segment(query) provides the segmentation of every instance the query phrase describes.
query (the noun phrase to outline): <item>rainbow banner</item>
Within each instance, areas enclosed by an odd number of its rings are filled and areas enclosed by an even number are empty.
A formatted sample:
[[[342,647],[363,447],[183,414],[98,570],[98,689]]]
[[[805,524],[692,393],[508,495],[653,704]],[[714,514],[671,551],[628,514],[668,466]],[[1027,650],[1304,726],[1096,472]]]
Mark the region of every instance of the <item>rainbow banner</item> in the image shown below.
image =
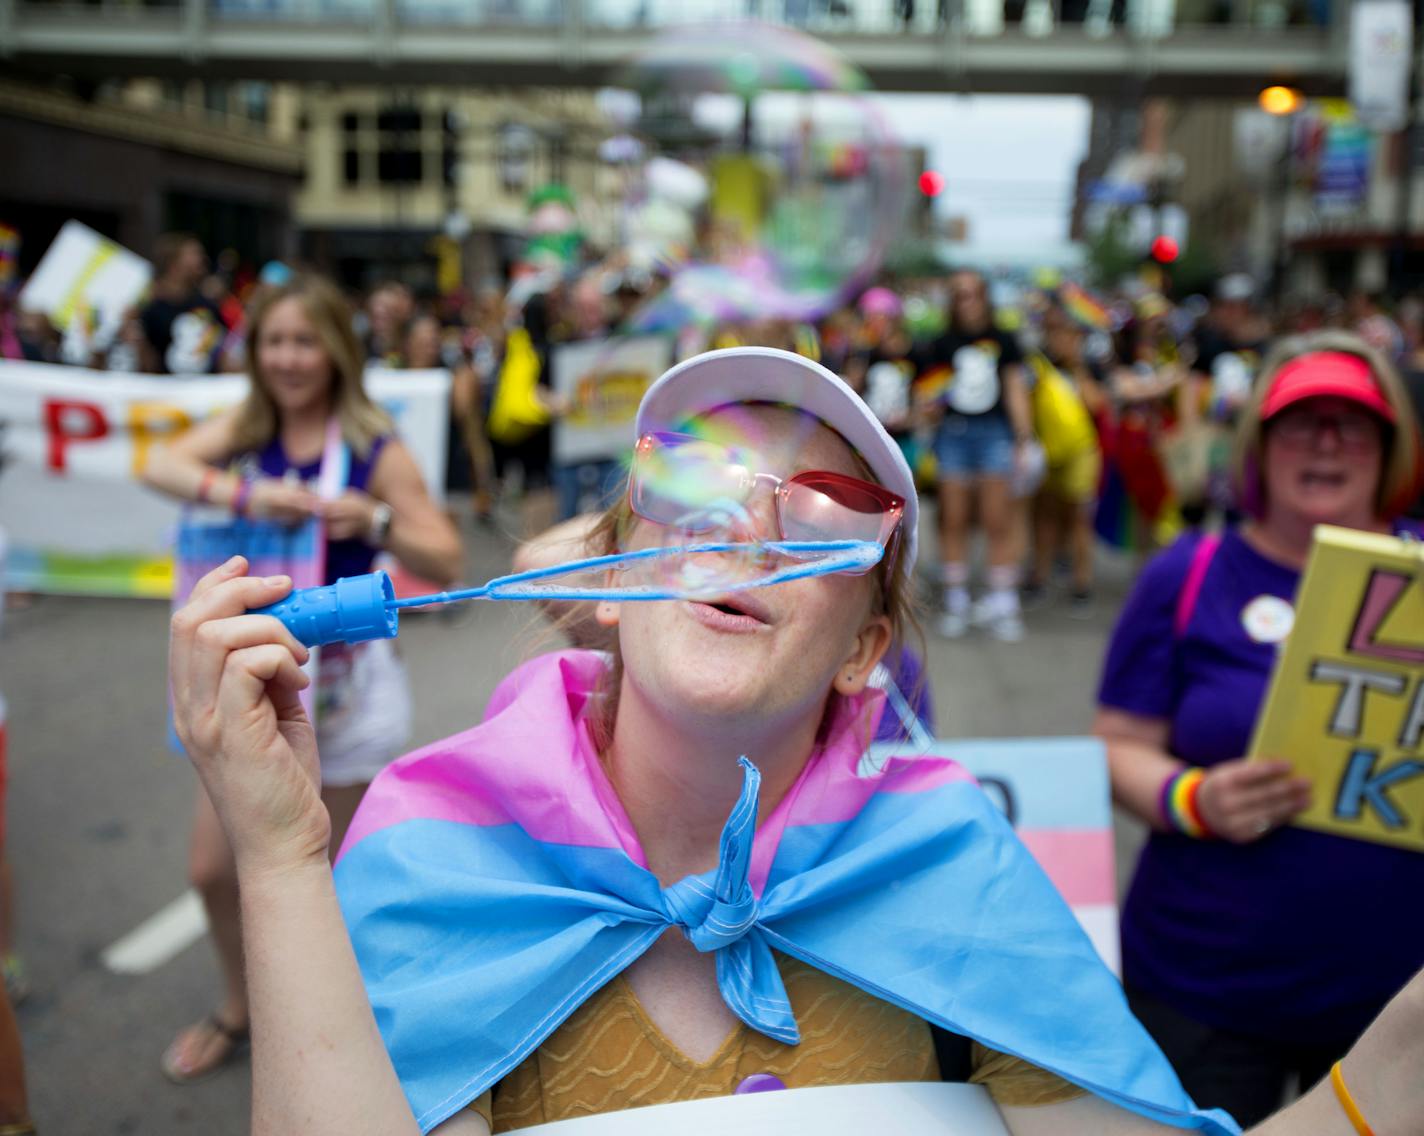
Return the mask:
[[[0,526],[9,532],[10,549],[4,582],[7,588],[45,593],[168,598],[173,588],[172,548],[180,514],[180,505],[145,488],[138,479],[152,447],[244,398],[248,380],[240,375],[193,378],[108,373],[57,365],[0,361],[0,413],[7,466],[0,478]],[[390,412],[434,495],[443,487],[447,430],[449,375],[443,370],[397,372],[372,369],[366,376],[367,391]]]

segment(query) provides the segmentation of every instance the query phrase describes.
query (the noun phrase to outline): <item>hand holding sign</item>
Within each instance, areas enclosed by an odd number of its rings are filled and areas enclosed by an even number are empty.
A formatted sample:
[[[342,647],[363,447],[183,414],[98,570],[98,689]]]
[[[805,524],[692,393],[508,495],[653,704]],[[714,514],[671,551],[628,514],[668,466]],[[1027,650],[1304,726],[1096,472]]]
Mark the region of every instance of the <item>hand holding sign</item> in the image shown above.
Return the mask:
[[[1311,783],[1308,778],[1295,775],[1290,761],[1277,759],[1255,760],[1240,758],[1208,767],[1197,796],[1197,805],[1211,834],[1234,843],[1248,843],[1261,838],[1273,829],[1289,822],[1309,807],[1311,802]]]

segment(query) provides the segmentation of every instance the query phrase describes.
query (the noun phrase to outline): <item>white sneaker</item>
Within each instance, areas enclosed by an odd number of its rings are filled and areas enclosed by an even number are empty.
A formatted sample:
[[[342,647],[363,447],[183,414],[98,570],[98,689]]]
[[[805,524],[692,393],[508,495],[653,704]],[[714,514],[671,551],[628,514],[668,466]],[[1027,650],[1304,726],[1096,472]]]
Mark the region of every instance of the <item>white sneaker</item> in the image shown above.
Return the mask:
[[[948,639],[958,639],[963,637],[969,629],[969,622],[966,613],[958,611],[945,611],[940,616],[937,622],[937,630],[939,635]]]
[[[1025,636],[1025,627],[1018,612],[1003,612],[992,619],[988,624],[989,634],[995,639],[1001,642],[1012,643],[1020,642]]]
[[[969,610],[967,618],[970,625],[977,628],[989,628],[1000,615],[1000,606],[995,596],[991,593],[982,596],[973,602]]]

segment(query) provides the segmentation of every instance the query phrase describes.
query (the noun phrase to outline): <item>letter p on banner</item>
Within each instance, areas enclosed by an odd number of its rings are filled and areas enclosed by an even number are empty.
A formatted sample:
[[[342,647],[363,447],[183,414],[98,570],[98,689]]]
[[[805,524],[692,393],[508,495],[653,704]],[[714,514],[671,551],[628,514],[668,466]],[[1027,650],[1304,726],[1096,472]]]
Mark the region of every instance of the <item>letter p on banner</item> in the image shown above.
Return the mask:
[[[63,474],[66,469],[67,450],[71,444],[95,441],[109,435],[109,425],[102,409],[93,403],[75,400],[47,399],[43,406],[43,417],[48,438],[47,465],[52,472]]]

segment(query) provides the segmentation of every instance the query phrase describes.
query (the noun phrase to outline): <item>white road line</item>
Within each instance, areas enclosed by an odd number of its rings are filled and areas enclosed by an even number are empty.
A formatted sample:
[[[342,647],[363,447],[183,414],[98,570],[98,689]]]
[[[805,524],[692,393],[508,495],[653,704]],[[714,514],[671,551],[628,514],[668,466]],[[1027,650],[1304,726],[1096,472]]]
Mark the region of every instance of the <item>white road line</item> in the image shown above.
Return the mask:
[[[100,958],[106,968],[115,973],[135,975],[148,973],[162,966],[204,934],[207,928],[205,911],[197,892],[190,889],[104,950]]]

